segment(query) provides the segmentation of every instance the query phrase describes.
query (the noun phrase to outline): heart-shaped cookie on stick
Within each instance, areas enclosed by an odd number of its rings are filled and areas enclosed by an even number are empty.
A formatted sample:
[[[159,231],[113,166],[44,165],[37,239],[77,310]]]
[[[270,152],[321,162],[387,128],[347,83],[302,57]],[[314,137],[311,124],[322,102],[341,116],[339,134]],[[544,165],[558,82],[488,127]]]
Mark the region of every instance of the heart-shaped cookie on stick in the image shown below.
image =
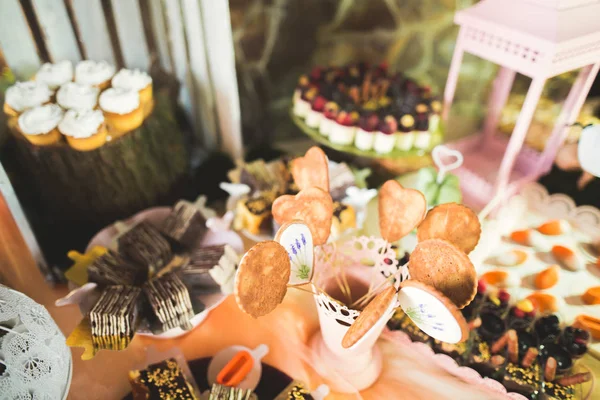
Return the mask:
[[[455,203],[445,203],[437,206],[430,210],[423,221],[419,226],[417,232],[417,237],[420,242],[429,239],[444,239],[454,244],[464,252],[468,254],[474,249],[479,241],[481,233],[481,226],[478,216],[468,207]]]
[[[330,189],[329,184],[329,168],[328,159],[324,152],[319,147],[313,146],[306,152],[304,156],[294,159],[291,164],[291,171],[294,181],[300,190],[301,190],[311,187],[318,187],[329,193]]]
[[[421,223],[425,217],[427,209],[427,202],[423,194],[419,191],[402,187],[397,181],[389,180],[381,187],[379,194],[379,223],[381,235],[384,239],[391,243],[395,242],[409,233]]]
[[[429,239],[418,243],[410,256],[409,267],[411,278],[426,284],[439,291],[448,298],[460,309],[471,302],[477,291],[477,275],[474,267],[467,255],[459,248],[452,243],[442,239]]]
[[[234,292],[237,303],[240,309],[255,318],[266,315],[275,309],[282,301],[287,291],[287,287],[290,275],[290,261],[289,256],[285,248],[275,241],[264,241],[256,244],[246,253],[240,262],[236,275]]]
[[[278,224],[283,225],[294,220],[302,220],[309,228],[313,237],[314,245],[321,245],[327,242],[331,229],[333,210],[333,202],[329,193],[318,187],[310,187],[300,191],[297,195],[286,195],[278,197],[273,204],[272,209],[273,216]]]

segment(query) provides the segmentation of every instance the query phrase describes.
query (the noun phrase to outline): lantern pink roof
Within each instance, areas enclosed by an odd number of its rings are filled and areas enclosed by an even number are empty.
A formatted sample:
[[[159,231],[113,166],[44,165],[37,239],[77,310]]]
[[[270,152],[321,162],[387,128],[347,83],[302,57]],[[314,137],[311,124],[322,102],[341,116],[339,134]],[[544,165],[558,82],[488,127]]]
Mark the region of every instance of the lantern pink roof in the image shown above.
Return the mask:
[[[502,65],[510,66],[519,72],[531,76],[542,73],[548,77],[595,62],[600,54],[600,26],[597,22],[597,17],[600,13],[600,0],[483,0],[477,4],[455,14],[455,23],[470,29],[464,31],[466,42],[477,42],[470,46],[466,43],[469,52]],[[546,68],[540,68],[534,64],[541,64]]]

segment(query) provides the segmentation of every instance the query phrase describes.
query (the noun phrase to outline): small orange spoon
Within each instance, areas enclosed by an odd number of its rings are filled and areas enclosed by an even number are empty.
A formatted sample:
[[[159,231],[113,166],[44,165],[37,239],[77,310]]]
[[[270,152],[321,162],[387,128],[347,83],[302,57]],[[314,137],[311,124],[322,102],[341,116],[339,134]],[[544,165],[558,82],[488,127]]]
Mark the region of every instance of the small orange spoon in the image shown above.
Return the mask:
[[[234,387],[241,383],[251,371],[253,366],[254,360],[251,354],[245,350],[241,350],[226,364],[218,374],[216,379],[217,383],[225,386]]]

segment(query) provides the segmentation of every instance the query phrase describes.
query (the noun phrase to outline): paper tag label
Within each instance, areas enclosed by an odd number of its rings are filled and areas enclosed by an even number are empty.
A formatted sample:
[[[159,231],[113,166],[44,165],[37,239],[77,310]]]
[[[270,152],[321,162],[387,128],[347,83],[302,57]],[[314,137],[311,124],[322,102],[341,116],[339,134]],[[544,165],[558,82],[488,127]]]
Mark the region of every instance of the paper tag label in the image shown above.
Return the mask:
[[[299,285],[307,283],[312,279],[314,267],[314,247],[311,232],[307,225],[301,222],[294,222],[281,228],[277,235],[278,241],[285,249],[290,257],[291,269],[289,285]]]
[[[444,342],[453,343],[458,343],[462,337],[462,332],[459,324],[448,308],[435,296],[420,288],[414,287],[403,287],[398,294],[398,298],[401,307],[407,315],[420,329],[433,338]]]

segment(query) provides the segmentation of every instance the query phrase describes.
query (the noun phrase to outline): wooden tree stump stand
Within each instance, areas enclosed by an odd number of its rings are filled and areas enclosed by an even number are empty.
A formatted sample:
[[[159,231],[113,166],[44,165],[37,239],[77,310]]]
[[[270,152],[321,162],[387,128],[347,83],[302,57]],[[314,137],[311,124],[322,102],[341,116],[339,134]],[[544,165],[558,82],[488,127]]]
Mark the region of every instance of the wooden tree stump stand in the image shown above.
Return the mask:
[[[13,167],[11,179],[32,223],[47,257],[51,259],[56,247],[62,250],[76,248],[76,244],[85,243],[96,230],[119,219],[125,218],[138,211],[158,204],[168,198],[174,189],[188,175],[189,157],[185,136],[175,118],[173,101],[166,89],[155,91],[155,108],[141,127],[107,143],[96,150],[81,152],[73,149],[65,143],[42,147],[33,145],[12,128],[13,138],[10,154],[5,155]],[[73,244],[58,245],[56,236],[71,238]]]

